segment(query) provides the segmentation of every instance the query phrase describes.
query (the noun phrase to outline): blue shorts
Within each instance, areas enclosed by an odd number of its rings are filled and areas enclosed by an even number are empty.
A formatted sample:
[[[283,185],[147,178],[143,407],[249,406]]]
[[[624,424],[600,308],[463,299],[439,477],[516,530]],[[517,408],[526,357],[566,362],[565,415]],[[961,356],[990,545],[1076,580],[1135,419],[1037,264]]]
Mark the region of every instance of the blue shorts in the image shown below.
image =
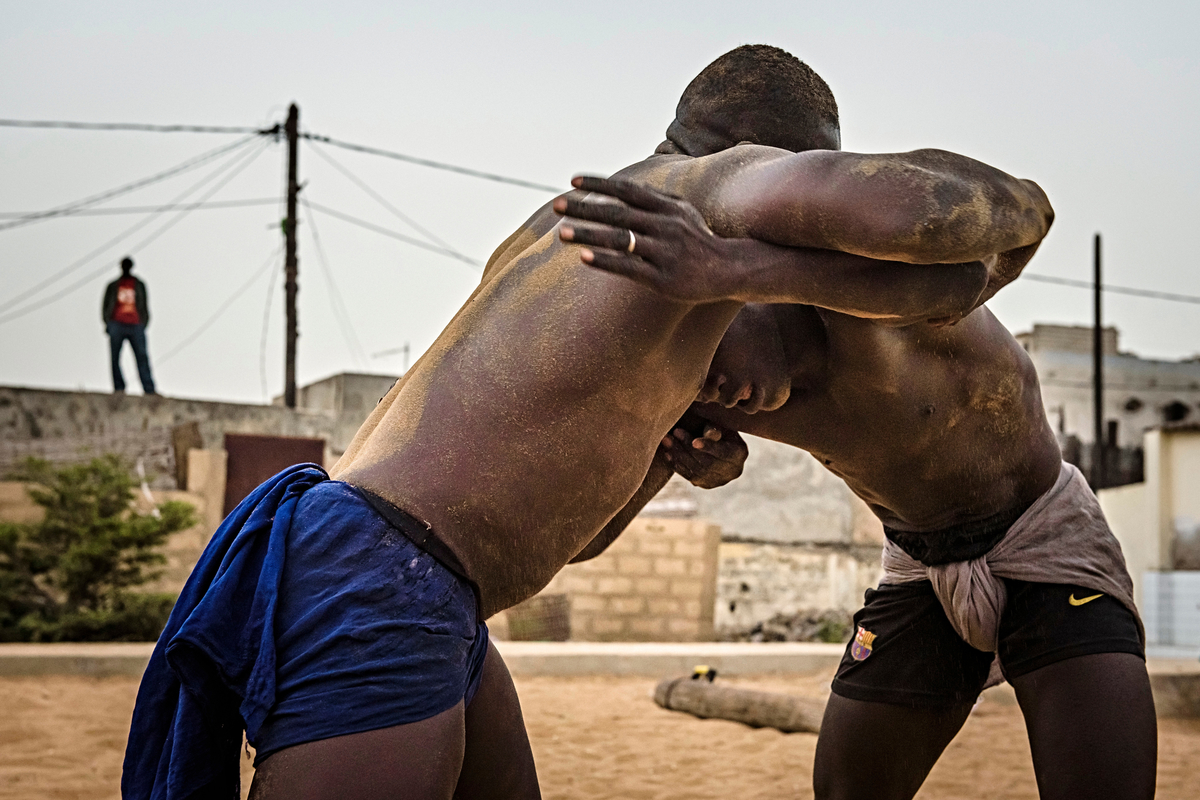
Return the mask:
[[[381,516],[356,489],[342,482],[324,481],[300,496],[288,535],[275,615],[276,670],[275,703],[255,736],[256,762],[281,749],[306,742],[424,720],[472,698],[479,684],[488,647],[488,629],[478,617],[476,594],[470,585],[416,545]]]

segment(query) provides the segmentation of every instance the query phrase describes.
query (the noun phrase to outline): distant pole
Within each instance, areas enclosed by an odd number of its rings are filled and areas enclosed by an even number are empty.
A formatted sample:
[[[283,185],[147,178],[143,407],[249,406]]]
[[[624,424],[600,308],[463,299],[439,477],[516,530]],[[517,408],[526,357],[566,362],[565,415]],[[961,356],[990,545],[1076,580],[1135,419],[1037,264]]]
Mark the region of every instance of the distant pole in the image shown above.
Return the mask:
[[[1103,391],[1103,331],[1102,312],[1101,235],[1096,233],[1094,239],[1094,316],[1093,339],[1093,394],[1094,416],[1094,440],[1092,482],[1094,489],[1102,488],[1105,484],[1105,451],[1104,428]]]
[[[298,271],[297,248],[298,143],[298,107],[294,102],[289,108],[285,129],[288,145],[287,215],[285,226],[285,245],[286,249],[285,268],[286,342],[284,403],[289,408],[296,408],[296,359],[298,334],[297,315],[297,277]]]

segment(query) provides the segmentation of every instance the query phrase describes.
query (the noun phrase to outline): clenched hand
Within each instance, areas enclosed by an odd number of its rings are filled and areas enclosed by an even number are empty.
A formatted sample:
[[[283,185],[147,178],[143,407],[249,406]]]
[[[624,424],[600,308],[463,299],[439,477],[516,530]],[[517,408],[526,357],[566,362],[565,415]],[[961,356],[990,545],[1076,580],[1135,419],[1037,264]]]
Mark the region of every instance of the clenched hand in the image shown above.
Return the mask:
[[[737,432],[703,420],[690,413],[664,438],[661,446],[665,458],[679,475],[700,488],[709,489],[725,485],[741,475],[748,455],[748,446]],[[699,436],[688,429],[693,421],[703,425]]]

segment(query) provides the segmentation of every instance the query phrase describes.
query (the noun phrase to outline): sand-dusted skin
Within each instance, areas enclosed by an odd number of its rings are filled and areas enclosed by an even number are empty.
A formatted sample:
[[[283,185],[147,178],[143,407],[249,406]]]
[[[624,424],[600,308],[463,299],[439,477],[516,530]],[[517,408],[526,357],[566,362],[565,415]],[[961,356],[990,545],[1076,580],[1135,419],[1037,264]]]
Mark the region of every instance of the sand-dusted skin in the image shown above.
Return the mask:
[[[597,269],[554,215],[586,202],[611,222],[631,209],[570,193],[540,210],[493,254],[481,283],[430,349],[374,410],[331,475],[348,484],[325,487],[321,470],[299,467],[264,484],[227,519],[206,550],[203,575],[187,583],[190,602],[205,612],[196,624],[182,602],[151,662],[132,726],[144,733],[127,747],[127,786],[181,789],[182,795],[233,777],[206,755],[206,717],[219,708],[228,722],[220,741],[234,749],[235,716],[246,722],[245,704],[266,727],[286,717],[293,743],[261,758],[251,795],[254,800],[303,796],[530,798],[538,795],[534,765],[512,682],[480,619],[536,593],[568,561],[594,554],[672,474],[663,438],[701,393],[720,339],[745,302],[775,296],[863,319],[959,320],[1024,262],[1005,253],[1033,252],[1049,224],[1049,205],[1038,187],[965,157],[935,151],[869,156],[841,153],[833,93],[811,69],[777,48],[750,46],[723,55],[689,85],[657,154],[618,173],[625,185],[677,210],[683,261],[719,254],[720,236],[752,236],[777,243],[767,261],[725,260],[731,272],[703,271],[673,294]],[[406,558],[406,567],[436,579],[436,589],[379,614],[373,606],[411,588],[400,576],[353,601],[330,602],[348,581],[324,575],[323,560],[287,559],[293,526],[344,544],[384,521],[396,529],[376,545],[408,539],[438,563]],[[361,642],[419,658],[425,650],[406,642],[432,636],[456,638],[470,653],[361,676],[355,656]],[[365,711],[413,696],[390,677],[401,675],[437,688],[443,710],[431,716],[398,714],[386,728]],[[479,607],[456,615],[450,628],[427,624],[445,613],[439,590],[461,597],[464,586],[451,572],[462,572],[478,591]],[[280,698],[267,679],[276,656],[299,672]],[[221,684],[179,678],[194,649],[199,672]],[[241,614],[233,608],[247,599],[288,613]],[[349,557],[392,562],[372,547],[349,547]],[[637,235],[636,252],[654,254],[656,237]],[[350,505],[343,512],[321,499],[332,490]],[[421,521],[447,554],[438,560]],[[334,615],[327,625],[309,611],[320,607]],[[303,673],[316,653],[328,665]],[[632,245],[628,230],[618,230],[620,249]],[[397,512],[394,522],[368,496]],[[654,193],[657,187],[697,206]]]
[[[911,798],[968,715],[996,654],[1022,705],[1042,797],[1143,798],[1153,796],[1155,755],[1154,709],[1144,662],[1144,637],[1133,606],[1123,559],[1090,491],[1076,473],[1058,514],[1038,531],[1050,550],[1037,552],[1019,530],[1067,470],[1044,415],[1036,375],[1025,352],[982,304],[1021,272],[1053,218],[1037,187],[1027,184],[1030,218],[998,215],[987,207],[987,191],[916,192],[914,196],[946,211],[946,228],[932,234],[928,262],[964,256],[954,242],[972,242],[992,225],[1038,233],[981,258],[986,284],[959,312],[934,313],[931,301],[945,281],[931,271],[929,283],[904,279],[909,267],[856,269],[833,258],[799,265],[802,255],[770,244],[812,243],[796,236],[814,228],[828,238],[826,245],[852,249],[820,213],[794,214],[772,201],[774,228],[752,221],[729,226],[744,238],[713,237],[704,222],[724,219],[717,211],[654,192],[619,180],[588,179],[583,186],[624,202],[621,206],[585,198],[570,201],[564,237],[589,246],[580,255],[586,263],[635,280],[677,300],[734,297],[749,303],[732,323],[714,358],[694,413],[710,421],[704,438],[675,433],[663,443],[674,454],[710,451],[725,428],[753,433],[804,448],[847,482],[884,522],[890,557],[902,548],[912,568],[900,583],[892,569],[855,617],[856,636],[844,655],[824,717],[813,777],[817,798]],[[953,155],[923,152],[898,165],[862,157],[854,175],[920,183],[929,168],[954,162]],[[921,242],[921,228],[893,242]],[[869,783],[849,779],[865,771],[875,778]],[[1033,563],[1056,552],[1059,564]],[[992,558],[1004,580],[988,575]],[[1064,559],[1068,547],[1090,548]],[[635,253],[624,246],[636,235]]]
[[[372,491],[428,523],[479,586],[486,616],[536,593],[630,500],[646,476],[661,438],[695,399],[721,336],[742,305],[737,300],[677,300],[581,264],[578,248],[555,235],[556,218],[548,206],[535,214],[513,241],[535,240],[518,253],[511,245],[489,264],[486,278],[441,336],[368,418],[332,476]],[[991,197],[987,214],[1027,218],[1031,192],[1021,182],[960,156],[915,154],[872,156],[830,152],[796,154],[759,146],[743,146],[700,158],[661,154],[623,170],[619,177],[662,188],[706,207],[718,234],[771,230],[794,245],[835,248],[855,239],[857,255],[812,250],[812,272],[894,270],[927,285],[931,270],[870,262],[867,257],[972,261],[1041,237],[1041,225],[984,227],[935,198],[959,192],[971,199]],[[941,276],[939,291],[913,297],[913,310],[934,317],[967,311],[983,288],[984,271],[978,264],[933,268]],[[828,300],[814,281],[812,297],[858,313],[878,314],[877,290],[857,293],[841,282],[831,285]],[[988,237],[988,230],[1003,230],[1002,242]]]

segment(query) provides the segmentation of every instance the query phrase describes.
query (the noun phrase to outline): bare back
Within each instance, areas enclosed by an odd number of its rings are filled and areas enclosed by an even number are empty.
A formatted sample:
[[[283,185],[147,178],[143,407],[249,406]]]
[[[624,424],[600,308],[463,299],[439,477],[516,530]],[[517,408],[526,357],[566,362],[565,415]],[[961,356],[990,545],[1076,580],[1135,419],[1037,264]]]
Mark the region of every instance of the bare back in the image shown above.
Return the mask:
[[[428,523],[480,587],[485,616],[534,595],[622,508],[643,481],[659,440],[694,399],[720,337],[741,305],[730,301],[700,305],[671,301],[630,281],[585,267],[579,260],[578,247],[562,243],[554,232],[555,217],[546,208],[503,244],[480,285],[429,350],[383,400],[362,428],[333,473],[337,478],[372,491]],[[625,170],[626,177],[656,181],[666,176],[659,157]],[[589,441],[589,458],[581,459],[580,440]]]

